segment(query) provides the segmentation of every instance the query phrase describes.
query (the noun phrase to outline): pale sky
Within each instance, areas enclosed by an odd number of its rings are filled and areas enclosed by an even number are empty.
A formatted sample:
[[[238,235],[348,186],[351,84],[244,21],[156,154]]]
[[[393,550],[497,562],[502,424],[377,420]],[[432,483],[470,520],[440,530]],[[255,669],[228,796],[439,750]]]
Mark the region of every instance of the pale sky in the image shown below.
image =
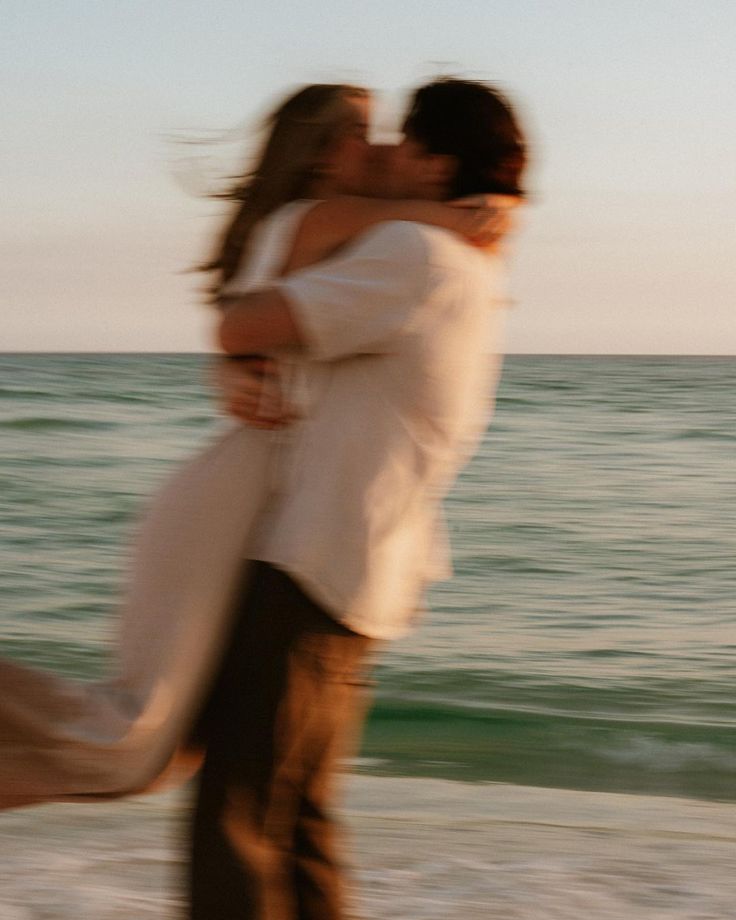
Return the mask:
[[[200,277],[182,271],[205,255],[220,212],[217,204],[192,193],[197,177],[213,177],[241,161],[249,126],[284,94],[307,81],[351,81],[374,87],[394,108],[402,92],[442,72],[488,80],[501,85],[518,105],[533,139],[532,203],[514,249],[509,351],[736,354],[736,0],[377,0],[365,5],[330,0],[3,0],[0,39],[2,140],[0,144],[0,270],[1,350],[209,351],[212,317],[199,301]],[[174,143],[171,138],[227,133],[240,128],[238,144],[192,147]]]

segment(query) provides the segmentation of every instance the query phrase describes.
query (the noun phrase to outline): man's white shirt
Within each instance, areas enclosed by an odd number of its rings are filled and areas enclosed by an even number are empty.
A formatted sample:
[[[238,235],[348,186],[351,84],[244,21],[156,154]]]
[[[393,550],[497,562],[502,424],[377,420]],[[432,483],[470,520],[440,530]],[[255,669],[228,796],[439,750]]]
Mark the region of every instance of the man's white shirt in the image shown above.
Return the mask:
[[[288,432],[278,480],[252,556],[284,569],[312,599],[352,630],[380,639],[397,638],[409,629],[420,610],[427,582],[450,576],[441,501],[488,427],[500,362],[502,274],[500,261],[474,249],[451,232],[399,221],[380,224],[335,258],[289,276],[278,284],[306,341],[307,376],[311,389],[306,417]]]

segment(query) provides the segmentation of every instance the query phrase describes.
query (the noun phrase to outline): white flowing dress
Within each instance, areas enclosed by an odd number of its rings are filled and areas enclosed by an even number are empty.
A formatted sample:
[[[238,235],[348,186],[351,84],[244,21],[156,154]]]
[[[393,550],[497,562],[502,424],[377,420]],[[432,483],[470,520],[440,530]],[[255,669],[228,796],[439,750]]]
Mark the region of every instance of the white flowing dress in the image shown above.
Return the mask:
[[[120,629],[113,674],[102,681],[77,681],[0,657],[0,808],[63,800],[91,800],[129,795],[183,781],[198,767],[198,751],[187,748],[188,734],[222,654],[235,598],[249,553],[249,542],[265,504],[278,435],[238,424],[175,472],[150,503],[135,538],[128,584],[120,613]],[[301,200],[282,207],[259,226],[247,267],[227,286],[230,294],[266,284],[279,273],[304,212],[315,203]]]

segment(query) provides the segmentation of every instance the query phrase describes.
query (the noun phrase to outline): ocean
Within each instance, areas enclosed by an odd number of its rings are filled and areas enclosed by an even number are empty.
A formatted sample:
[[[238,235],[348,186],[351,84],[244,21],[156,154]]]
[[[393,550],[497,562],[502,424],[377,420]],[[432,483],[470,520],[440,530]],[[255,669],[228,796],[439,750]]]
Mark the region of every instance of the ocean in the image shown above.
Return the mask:
[[[376,669],[375,701],[353,769],[348,815],[363,855],[358,872],[363,907],[370,916],[395,917],[398,892],[410,918],[491,916],[494,904],[504,918],[622,916],[615,898],[639,885],[652,899],[631,917],[724,918],[736,859],[736,708],[734,697],[736,670],[736,358],[511,355],[506,360],[493,421],[475,459],[462,474],[446,503],[453,547],[455,577],[431,590],[427,618],[416,633],[386,649]],[[0,355],[0,653],[77,677],[99,677],[106,669],[130,534],[145,502],[177,462],[206,443],[224,424],[216,404],[209,357],[189,354]],[[0,815],[1,919],[177,916],[176,855],[163,829],[185,821],[186,804],[179,793],[102,806],[57,805]],[[614,816],[628,813],[630,838],[639,813],[657,815],[647,826],[671,842],[696,812],[701,845],[680,855],[696,886],[704,879],[695,854],[711,853],[716,880],[698,898],[675,872],[669,895],[621,864],[629,889],[614,884],[595,901],[580,872],[591,855],[579,828],[599,827],[625,835]],[[494,841],[510,833],[514,802],[539,802],[536,826],[567,828],[577,842],[559,852],[530,832],[542,849],[518,857],[537,899],[508,901],[516,887],[493,886]],[[395,877],[382,865],[379,839],[401,841],[414,833],[412,847],[396,845]],[[613,802],[604,822],[580,825],[580,815]],[[434,827],[452,839],[444,855],[431,847]],[[64,878],[78,894],[64,907],[57,894]],[[570,858],[547,885],[545,872],[566,853]],[[55,881],[46,887],[37,880],[41,864]],[[99,880],[91,887],[78,881],[81,868]],[[145,828],[157,842],[141,847]],[[652,872],[661,862],[650,849]]]

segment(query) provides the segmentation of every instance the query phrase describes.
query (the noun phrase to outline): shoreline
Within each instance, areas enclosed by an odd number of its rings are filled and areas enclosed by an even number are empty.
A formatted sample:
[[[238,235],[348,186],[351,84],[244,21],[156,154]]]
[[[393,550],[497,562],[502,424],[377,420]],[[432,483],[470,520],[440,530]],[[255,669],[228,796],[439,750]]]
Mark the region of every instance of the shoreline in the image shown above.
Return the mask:
[[[736,805],[690,799],[527,787],[502,784],[470,785],[430,779],[411,780],[410,791],[390,779],[361,777],[351,783],[345,815],[353,836],[359,888],[358,905],[366,917],[399,920],[485,920],[492,916],[508,920],[623,920],[729,920],[736,897]]]
[[[446,780],[354,774],[345,777],[345,803],[341,813],[349,833],[357,913],[373,920],[487,920],[490,916],[509,920],[687,920],[729,920],[736,897],[736,805],[690,799],[552,789],[501,784],[468,784]],[[59,920],[122,920],[129,917],[174,920],[181,916],[181,889],[188,792],[179,790],[114,803],[54,804],[0,814],[0,914],[4,920],[26,920],[47,915]]]
[[[718,835],[736,842],[736,802],[680,796],[596,791],[490,782],[482,783],[420,777],[379,776],[362,773],[350,775],[346,781],[345,815],[354,819],[371,817],[374,813],[419,822],[442,800],[445,807],[452,805],[456,815],[466,820],[486,823],[537,824],[581,830],[599,826],[618,831],[636,830],[645,815],[649,832],[692,833],[695,826],[721,829]],[[403,793],[401,803],[392,803],[389,792],[399,793],[399,784],[412,783],[411,795]]]

